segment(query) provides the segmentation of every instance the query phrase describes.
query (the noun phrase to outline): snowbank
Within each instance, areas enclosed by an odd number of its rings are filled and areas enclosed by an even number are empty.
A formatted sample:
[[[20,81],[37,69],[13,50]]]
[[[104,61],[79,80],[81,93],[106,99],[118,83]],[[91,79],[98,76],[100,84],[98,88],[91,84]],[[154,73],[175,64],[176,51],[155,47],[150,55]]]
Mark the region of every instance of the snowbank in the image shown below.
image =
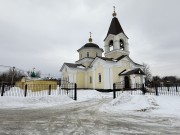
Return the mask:
[[[96,99],[108,98],[112,98],[113,96],[112,92],[109,92],[105,93],[104,91],[104,93],[96,91],[97,90],[77,90],[77,94],[78,98],[77,96],[77,101],[84,101]]]
[[[154,99],[154,98],[148,96],[140,95],[131,95],[127,93],[121,95],[120,96],[113,100],[111,102],[104,106],[107,109],[117,111],[117,112],[121,110],[134,111],[144,111],[152,109],[156,109],[159,106]]]
[[[28,97],[24,97],[24,91],[20,89],[15,89],[14,87],[14,89],[9,91],[5,93],[5,96],[1,97],[0,98],[0,107],[1,109],[8,108],[12,109],[15,108],[41,108],[53,106],[58,105],[69,104],[67,103],[76,102],[73,100],[65,95],[59,95],[58,91],[55,91],[54,95],[47,95],[48,93],[47,89],[46,91],[34,92],[28,91]],[[93,100],[97,99],[108,98],[108,97],[112,98],[112,93],[102,93],[95,90],[78,90],[77,93],[77,101],[82,101]]]
[[[175,116],[179,116],[180,118],[180,97],[178,96],[163,96],[145,95],[132,95],[125,93],[114,99],[109,103],[108,104],[104,104],[100,109],[101,110],[99,111],[120,113],[128,111],[131,112],[148,112],[154,114],[168,115]]]
[[[0,108],[2,109],[9,108],[13,109],[14,108],[41,108],[53,106],[57,105],[61,105],[73,102],[75,101],[73,100],[67,96],[61,95],[57,96],[45,96],[39,97],[41,96],[37,97],[23,97],[9,96],[5,96],[0,98]]]

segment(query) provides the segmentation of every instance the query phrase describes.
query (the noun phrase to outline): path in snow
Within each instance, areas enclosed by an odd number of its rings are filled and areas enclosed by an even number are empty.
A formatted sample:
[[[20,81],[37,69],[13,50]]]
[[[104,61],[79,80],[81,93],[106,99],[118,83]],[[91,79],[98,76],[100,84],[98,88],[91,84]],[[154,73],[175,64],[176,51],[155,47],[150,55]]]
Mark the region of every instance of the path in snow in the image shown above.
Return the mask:
[[[74,103],[67,104],[62,106],[62,105],[47,108],[35,109],[27,109],[23,110],[17,109],[4,109],[0,110],[0,134],[14,134],[33,135],[31,134],[39,135],[37,134],[46,135],[50,134],[57,135],[55,134],[62,135],[104,135],[135,134],[179,134],[180,124],[180,120],[177,118],[163,117],[159,117],[147,115],[139,113],[140,114],[126,113],[112,114],[104,112],[99,111],[99,109],[103,104],[108,103],[113,99],[103,98],[101,99],[97,99]]]

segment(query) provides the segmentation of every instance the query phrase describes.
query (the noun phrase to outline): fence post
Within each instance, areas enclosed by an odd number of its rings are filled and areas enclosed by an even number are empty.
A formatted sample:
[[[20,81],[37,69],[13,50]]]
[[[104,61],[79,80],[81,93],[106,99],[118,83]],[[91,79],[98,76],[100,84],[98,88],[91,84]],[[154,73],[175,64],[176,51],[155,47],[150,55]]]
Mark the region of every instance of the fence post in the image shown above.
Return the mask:
[[[158,93],[158,87],[156,83],[155,84],[155,92],[156,96],[160,95]]]
[[[59,79],[59,88],[61,85],[61,79]]]
[[[27,94],[27,83],[25,86],[25,91],[24,95],[26,98]]]
[[[177,85],[176,83],[176,92],[178,92]]]
[[[168,92],[169,90],[169,84],[167,84]]]
[[[3,83],[2,87],[1,96],[5,95],[4,94],[4,88],[5,88]]]
[[[75,82],[74,87],[75,85],[74,92],[74,100],[77,100],[77,84]]]
[[[51,95],[51,85],[49,85],[49,90],[48,95]]]
[[[116,97],[116,85],[117,84],[113,83],[113,99],[117,98]]]
[[[142,91],[144,96],[146,92],[145,86],[144,88],[144,84],[142,84]]]

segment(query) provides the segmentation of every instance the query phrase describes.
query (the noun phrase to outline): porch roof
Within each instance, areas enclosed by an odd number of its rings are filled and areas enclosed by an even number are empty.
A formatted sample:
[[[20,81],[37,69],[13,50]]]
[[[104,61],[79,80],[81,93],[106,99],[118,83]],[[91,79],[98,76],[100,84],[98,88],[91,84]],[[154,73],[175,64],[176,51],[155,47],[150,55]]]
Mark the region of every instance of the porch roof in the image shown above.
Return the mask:
[[[134,68],[136,69],[128,70],[124,70],[118,74],[120,75],[118,76],[126,75],[130,75],[134,74],[141,75],[145,75],[145,73],[139,68]]]

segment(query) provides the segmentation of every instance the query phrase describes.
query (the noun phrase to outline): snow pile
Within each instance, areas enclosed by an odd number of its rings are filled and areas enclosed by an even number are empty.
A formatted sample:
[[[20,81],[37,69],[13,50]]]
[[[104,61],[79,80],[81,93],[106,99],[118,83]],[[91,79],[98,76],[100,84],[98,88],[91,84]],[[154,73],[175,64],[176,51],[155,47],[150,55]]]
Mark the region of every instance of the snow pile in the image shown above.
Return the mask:
[[[152,109],[156,109],[159,106],[156,101],[153,97],[150,97],[142,95],[131,95],[127,93],[123,94],[118,97],[110,102],[109,104],[105,105],[105,108],[109,110],[113,110],[118,111],[122,110],[135,111],[147,111]]]
[[[77,97],[78,95],[77,100],[80,101],[84,101],[96,99],[108,98],[112,98],[113,96],[112,92],[109,92],[105,93],[99,92],[95,90],[77,90]]]
[[[0,107],[1,109],[10,108],[41,108],[53,106],[57,105],[61,105],[69,103],[74,102],[72,99],[67,96],[63,95],[58,95],[60,96],[50,96],[34,97],[19,97],[9,96],[5,96],[0,98]]]
[[[162,96],[146,95],[131,95],[127,93],[125,93],[108,103],[103,105],[100,109],[100,111],[113,113],[112,112],[118,113],[127,112],[147,112],[151,114],[155,114],[159,116],[167,115],[172,116],[179,116],[180,118],[180,97],[178,96],[166,96],[160,95]]]

